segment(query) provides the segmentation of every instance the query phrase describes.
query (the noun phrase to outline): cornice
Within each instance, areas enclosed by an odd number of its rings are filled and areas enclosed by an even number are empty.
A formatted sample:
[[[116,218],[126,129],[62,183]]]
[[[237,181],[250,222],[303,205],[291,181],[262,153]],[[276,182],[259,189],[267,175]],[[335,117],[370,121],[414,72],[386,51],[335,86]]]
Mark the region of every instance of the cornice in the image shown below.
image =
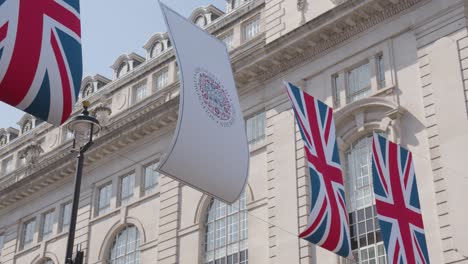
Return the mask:
[[[89,166],[101,159],[156,131],[162,130],[175,124],[177,118],[177,114],[179,99],[177,87],[175,85],[163,93],[154,94],[143,103],[131,108],[123,114],[115,117],[111,124],[96,138],[91,148],[86,155],[85,165]],[[70,145],[63,145],[58,148],[43,155],[38,161],[36,167],[27,175],[20,178],[16,174],[8,175],[8,178],[3,178],[0,187],[0,210],[27,197],[33,193],[45,187],[73,174],[75,170],[75,155],[69,151]]]
[[[373,0],[349,0],[312,20],[272,42],[265,45],[262,50],[256,52],[256,55],[246,57],[235,62],[233,67],[237,69],[236,73],[240,76],[243,76],[243,82],[247,84],[249,88],[255,87],[278,74],[296,67],[322,54],[326,51],[385,21],[398,14],[403,12],[420,3],[426,2],[431,0],[385,0],[381,1]]]

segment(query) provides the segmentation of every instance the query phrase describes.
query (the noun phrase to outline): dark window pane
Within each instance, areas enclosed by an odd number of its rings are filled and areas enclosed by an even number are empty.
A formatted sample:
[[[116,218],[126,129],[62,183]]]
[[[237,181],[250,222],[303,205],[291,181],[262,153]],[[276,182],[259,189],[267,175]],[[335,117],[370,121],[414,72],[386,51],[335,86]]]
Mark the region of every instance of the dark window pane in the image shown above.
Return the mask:
[[[360,247],[361,247],[367,246],[366,236],[364,235],[362,236],[360,236],[359,241]]]
[[[369,244],[374,244],[375,242],[374,237],[374,233],[372,232],[367,234],[368,244],[371,245]]]
[[[355,213],[353,212],[349,214],[349,217],[350,225],[353,225],[355,222]]]
[[[358,232],[359,234],[363,234],[366,233],[365,224],[365,222],[362,222],[358,224]]]
[[[352,238],[351,239],[351,247],[352,249],[356,249],[358,248],[358,244],[357,239],[358,238],[354,237]]]
[[[376,233],[376,242],[378,242],[382,241],[381,235],[380,232],[381,231],[377,232]]]
[[[350,228],[350,237],[355,237],[356,234],[355,231],[356,226],[355,225],[351,225]]]
[[[366,221],[367,228],[367,232],[372,232],[374,229],[374,223],[372,219]]]
[[[360,209],[360,211],[359,209],[357,213],[358,217],[358,221],[362,221],[366,218],[365,217],[364,213],[365,215],[364,210],[364,209]]]
[[[373,208],[374,207],[367,207],[366,209],[365,207],[366,218],[372,218],[373,216],[373,212],[372,214]]]
[[[369,258],[371,259],[375,258],[375,251],[374,247],[370,247],[372,248],[369,248]]]

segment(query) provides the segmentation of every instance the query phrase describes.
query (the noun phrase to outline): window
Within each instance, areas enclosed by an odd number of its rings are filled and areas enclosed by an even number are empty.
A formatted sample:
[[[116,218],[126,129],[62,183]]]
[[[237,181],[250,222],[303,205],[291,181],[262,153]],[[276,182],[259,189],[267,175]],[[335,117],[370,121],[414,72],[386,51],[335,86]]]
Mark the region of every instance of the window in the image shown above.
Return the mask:
[[[226,204],[217,200],[212,199],[209,209],[205,226],[205,247],[204,264],[216,264],[220,263],[227,264],[248,264],[248,234],[246,200],[246,196],[243,192],[240,199],[231,205]]]
[[[31,120],[27,120],[24,124],[22,128],[22,134],[24,134],[31,130],[32,128],[32,122]]]
[[[346,181],[346,186],[348,197],[347,209],[348,209],[350,223],[351,245],[355,261],[350,263],[368,264],[369,263],[378,263],[387,264],[386,255],[380,232],[373,195],[371,171],[372,139],[372,135],[359,140],[351,145],[350,149],[346,155],[347,174]]]
[[[228,34],[221,37],[221,42],[222,40],[225,44],[228,50],[231,50],[233,47],[233,36],[232,32]]]
[[[117,72],[117,76],[118,78],[125,74],[129,71],[129,66],[127,62],[123,62],[119,67]]]
[[[150,53],[151,58],[155,57],[162,53],[164,49],[164,48],[163,44],[159,41],[157,42],[153,45],[153,46],[151,50],[151,55]]]
[[[243,27],[243,40],[246,41],[253,39],[260,31],[260,16],[258,16],[253,19],[247,22]]]
[[[348,72],[347,95],[348,102],[353,102],[369,95],[371,91],[371,81],[370,64],[371,63],[367,62],[353,69]]]
[[[112,243],[112,247],[110,253],[110,264],[140,264],[140,239],[139,232],[135,226],[128,226],[119,232]]]
[[[2,233],[0,236],[0,256],[1,256],[4,244],[4,239],[5,237]]]
[[[128,204],[132,197],[133,197],[134,183],[134,174],[130,174],[121,178],[120,185],[121,189],[120,190],[120,201],[121,205],[123,205]]]
[[[54,262],[49,258],[46,259],[40,263],[44,264],[54,264]]]
[[[158,171],[155,170],[158,166],[159,162],[156,162],[144,168],[144,194],[146,195],[150,194],[154,192],[159,183],[159,179],[160,175]]]
[[[22,248],[26,248],[27,246],[31,245],[34,238],[35,227],[36,223],[35,219],[31,219],[33,220],[28,221],[23,224],[22,237]]]
[[[247,137],[249,145],[251,145],[260,144],[264,142],[265,138],[265,112],[261,112],[249,118],[246,122],[246,127]]]
[[[6,135],[2,135],[1,137],[0,135],[0,147],[4,146],[5,144],[6,146],[7,141],[7,137]]]
[[[13,157],[10,157],[6,159],[3,162],[3,171],[5,175],[11,173],[14,169]]]
[[[40,238],[43,240],[47,239],[52,233],[53,229],[53,211],[52,211],[45,213],[42,217],[41,234]]]
[[[385,70],[384,59],[382,54],[379,54],[376,59],[377,67],[377,74],[378,88],[383,88],[386,86],[385,77]]]
[[[67,228],[69,227],[71,218],[72,203],[70,202],[68,203],[67,203],[62,206],[61,221],[61,231],[68,231]]]
[[[165,69],[161,71],[155,74],[154,74],[153,78],[154,86],[156,91],[160,90],[168,85],[168,71],[169,70]]]
[[[99,190],[98,203],[98,215],[101,215],[106,213],[110,211],[111,207],[110,208],[110,204],[112,193],[112,184],[110,183],[106,185],[101,187]]]
[[[202,27],[206,26],[206,18],[203,16],[198,16],[195,21],[195,24],[200,27]]]
[[[147,92],[146,86],[146,82],[142,82],[144,83],[137,84],[134,88],[134,102],[138,102],[142,100],[147,96],[146,92]]]
[[[241,0],[231,0],[231,8],[234,9],[240,6]]]
[[[340,101],[339,84],[339,76],[338,74],[334,74],[333,76],[332,74],[332,88],[333,104],[335,108],[341,107],[340,106]]]

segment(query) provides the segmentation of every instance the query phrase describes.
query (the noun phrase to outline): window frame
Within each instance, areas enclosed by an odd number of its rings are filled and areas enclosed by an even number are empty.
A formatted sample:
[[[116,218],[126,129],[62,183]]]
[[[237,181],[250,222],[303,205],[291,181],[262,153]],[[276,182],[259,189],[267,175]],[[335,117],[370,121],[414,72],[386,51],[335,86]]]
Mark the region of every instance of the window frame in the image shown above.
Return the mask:
[[[372,76],[373,78],[372,69],[372,61],[368,58],[363,60],[353,66],[346,69],[345,74],[346,81],[345,82],[346,100],[348,104],[359,100],[360,99],[365,98],[371,95],[373,91],[372,82]],[[355,91],[351,94],[350,89],[350,76],[352,71],[356,70],[368,64],[369,84],[366,88]]]
[[[153,91],[155,92],[160,91],[167,87],[169,84],[169,67],[167,66],[165,66],[152,74],[153,87]],[[164,79],[165,80],[162,86],[160,86],[160,79],[158,79],[163,77],[161,76],[165,76]]]
[[[128,224],[118,231],[113,237],[108,250],[108,254],[106,263],[113,264],[120,259],[124,258],[124,260],[128,259],[127,257],[131,254],[135,254],[133,261],[133,263],[141,263],[141,259],[140,255],[141,251],[141,233],[137,226],[132,224]],[[125,235],[127,236],[123,244],[124,248],[124,254],[117,257],[113,256],[114,252],[114,246],[118,247],[117,242],[119,242],[118,240],[124,231],[126,231]],[[128,230],[132,227],[135,231],[135,240],[131,243],[135,243],[135,250],[128,253],[128,245],[130,244],[128,240]]]
[[[119,177],[119,185],[118,200],[119,206],[124,206],[130,204],[135,197],[135,189],[136,179],[136,175],[135,171],[131,171],[131,172],[125,174]],[[131,188],[128,190],[131,190],[131,195],[126,195],[128,196],[123,197],[123,182],[125,178],[130,177],[131,177],[131,183],[132,181]]]
[[[46,240],[51,237],[54,231],[54,214],[55,210],[53,209],[51,209],[41,214],[40,231],[39,237],[40,241]],[[49,230],[46,234],[45,231],[46,217],[48,216],[49,214],[51,218],[50,221],[50,232]]]
[[[108,181],[108,182],[102,184],[97,188],[96,207],[96,216],[100,216],[105,215],[111,211],[112,209],[112,199],[113,185],[112,181]],[[100,201],[101,196],[101,192],[104,188],[108,188],[106,187],[110,187],[110,195],[108,205],[104,207],[101,207],[101,199]]]
[[[252,40],[256,37],[261,34],[262,30],[261,19],[261,14],[259,13],[257,13],[241,23],[241,37],[243,44]],[[247,26],[253,24],[254,22],[258,22],[257,30],[256,33],[251,36],[248,36],[247,33],[248,31]]]
[[[60,218],[59,216],[60,221],[59,228],[60,232],[67,232],[69,231],[64,229],[70,226],[72,206],[72,201],[67,201],[69,202],[62,203],[60,206]],[[65,209],[68,204],[70,207],[70,213],[68,217],[69,219],[69,223],[65,225]]]
[[[133,85],[132,90],[132,103],[135,104],[142,101],[149,96],[149,94],[147,85],[147,81],[146,79],[142,81],[137,83],[138,84]],[[139,91],[143,91],[140,99],[139,95]]]
[[[129,72],[130,70],[130,66],[128,61],[123,61],[123,62],[119,64],[118,69],[117,67],[116,77],[119,78],[123,76]],[[124,67],[126,67],[126,71],[124,72],[122,72],[122,71]]]
[[[233,30],[229,30],[219,35],[218,39],[223,42],[226,46],[227,50],[229,51],[233,49],[234,49],[234,42],[233,44],[234,38],[234,34]],[[229,38],[230,39],[230,43],[227,43],[225,40]]]
[[[229,263],[229,256],[232,260],[237,257],[236,263],[248,263],[248,242],[249,238],[248,233],[248,220],[247,195],[244,191],[240,198],[231,205],[226,204],[218,200],[211,198],[205,214],[204,231],[204,242],[201,255],[203,264],[213,264],[221,260],[226,261],[221,263]],[[238,229],[231,229],[233,225],[233,218]],[[221,236],[215,235],[219,232],[223,232]],[[240,262],[243,255],[245,257],[244,261]],[[221,255],[216,251],[222,251]],[[236,236],[234,240],[229,239]]]
[[[30,218],[22,223],[21,237],[20,240],[20,250],[23,250],[29,248],[34,243],[35,237],[35,233],[37,228],[37,224],[36,217],[32,217],[34,218]],[[31,234],[31,238],[30,240],[26,240],[27,230],[27,226],[32,223],[33,224]]]
[[[249,116],[245,119],[246,132],[249,148],[253,148],[264,145],[266,141],[266,135],[267,123],[266,110],[260,110]],[[253,138],[250,138],[249,131],[250,127],[249,125],[249,121],[258,122],[258,118],[259,116],[263,116],[262,121],[263,119],[263,133],[259,135],[257,135]],[[254,131],[258,129],[258,123],[256,123]]]
[[[373,195],[371,154],[372,138],[372,134],[368,133],[359,137],[352,142],[344,153],[345,157],[345,185],[348,215],[351,240],[351,249],[356,262],[345,261],[345,263],[359,263],[364,255],[364,251],[368,252],[371,248],[374,250],[374,260],[379,260],[381,256],[377,254],[379,247],[383,247],[383,240],[380,231],[375,204],[375,199]],[[357,181],[361,178],[360,175],[355,175],[358,171],[361,175],[362,170],[361,161],[363,160],[361,156],[355,157],[363,154],[362,149],[367,149],[366,155],[367,177],[370,179],[367,185],[359,187]],[[370,204],[364,204],[359,207],[357,200],[357,191],[365,189],[363,187],[370,189]],[[354,150],[358,151],[353,158],[354,165],[350,166],[350,158]],[[369,244],[370,237],[373,239],[373,243]],[[360,163],[358,169],[355,163]],[[357,247],[354,247],[354,240],[355,242]],[[360,244],[364,242],[365,246]],[[369,254],[366,259],[369,260]]]
[[[146,163],[142,168],[141,192],[142,196],[147,196],[152,194],[157,193],[157,189],[159,186],[161,175],[160,173],[155,171],[158,175],[155,177],[157,178],[156,183],[150,186],[146,186],[147,181],[146,176],[146,169],[150,167],[155,166],[157,167],[160,162],[160,160],[159,159],[154,161]]]

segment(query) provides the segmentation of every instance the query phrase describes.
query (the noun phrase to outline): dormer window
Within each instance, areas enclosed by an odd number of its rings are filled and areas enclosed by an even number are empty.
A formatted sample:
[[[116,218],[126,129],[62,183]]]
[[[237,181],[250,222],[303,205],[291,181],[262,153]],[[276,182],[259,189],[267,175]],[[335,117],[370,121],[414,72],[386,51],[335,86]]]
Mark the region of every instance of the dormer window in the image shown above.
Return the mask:
[[[163,44],[159,41],[157,42],[153,45],[153,46],[151,50],[151,58],[152,58],[157,56],[163,52],[164,48]]]
[[[129,66],[127,62],[123,62],[119,67],[118,69],[117,76],[118,78],[125,74],[129,71]]]
[[[88,84],[84,90],[83,91],[83,98],[85,98],[91,95],[94,91],[93,85],[92,84]]]
[[[234,9],[240,6],[241,0],[231,0],[231,8]]]
[[[1,135],[0,138],[0,147],[4,146],[4,144],[5,146],[7,142],[7,138],[6,135]]]
[[[207,23],[206,18],[203,16],[198,16],[195,21],[195,24],[200,27],[205,27]]]
[[[32,129],[32,122],[31,120],[27,120],[24,124],[22,130],[22,134],[24,134],[28,132]]]

